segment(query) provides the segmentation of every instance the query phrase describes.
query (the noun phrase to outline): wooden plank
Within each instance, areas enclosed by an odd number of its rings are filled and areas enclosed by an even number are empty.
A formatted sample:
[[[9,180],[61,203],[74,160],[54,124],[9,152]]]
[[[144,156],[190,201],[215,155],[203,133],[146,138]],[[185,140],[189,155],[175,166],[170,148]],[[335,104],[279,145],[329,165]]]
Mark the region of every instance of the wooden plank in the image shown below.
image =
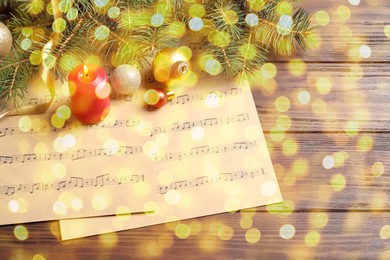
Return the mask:
[[[390,67],[377,64],[361,64],[357,68],[355,64],[321,63],[312,63],[306,64],[306,72],[301,76],[292,76],[288,64],[277,64],[277,73],[275,78],[276,86],[272,87],[272,80],[267,82],[252,84],[252,90],[264,131],[270,131],[276,124],[276,120],[280,115],[285,114],[291,118],[292,124],[289,130],[295,132],[317,131],[328,132],[344,132],[348,123],[353,122],[363,132],[372,131],[389,132],[388,125],[390,121],[390,110],[387,103],[390,99],[390,94],[387,90],[387,84],[390,77]],[[278,112],[275,106],[275,101],[282,96],[286,97],[291,101],[290,109],[284,113]],[[324,79],[329,80],[331,88],[328,93],[324,94],[324,87],[316,88],[317,82]],[[299,102],[298,96],[301,91],[307,91],[310,95],[310,101],[307,105]]]
[[[201,255],[215,259],[290,259],[324,258],[329,259],[348,259],[352,258],[373,259],[388,257],[389,244],[387,239],[381,239],[381,229],[388,224],[390,213],[338,212],[300,212],[279,216],[267,213],[245,212],[247,213],[222,214],[163,225],[149,227],[64,242],[59,242],[56,238],[59,234],[58,227],[55,222],[48,222],[25,225],[29,233],[29,239],[25,241],[19,241],[15,238],[13,230],[15,226],[2,227],[0,239],[0,259],[7,259],[17,258],[22,259],[31,259],[36,255],[41,255],[48,259],[56,258],[63,259],[77,258],[88,259],[94,256],[104,259],[113,257],[123,259],[141,259],[153,257],[159,257],[163,259],[170,259],[179,256],[185,256],[190,259],[197,258]],[[180,223],[186,227],[190,227],[191,233],[186,239],[179,239],[175,234],[175,229]],[[289,234],[288,229],[285,225],[291,225],[295,230],[295,234],[289,239],[282,239],[281,234],[285,237]],[[260,233],[260,239],[256,241],[255,236],[246,234],[256,234],[257,229]],[[256,243],[249,243],[248,240]]]
[[[269,143],[271,158],[274,164],[279,183],[285,202],[283,207],[287,210],[293,208],[298,211],[317,210],[390,210],[390,200],[388,199],[390,178],[388,171],[390,167],[389,157],[390,149],[390,140],[387,134],[365,134],[351,137],[342,133],[328,134],[305,133],[307,134],[287,134],[282,142],[273,141],[270,134],[266,134],[266,139]],[[288,154],[296,146],[288,144],[296,144],[297,152]],[[323,163],[326,156],[331,156],[328,163]],[[268,209],[259,207],[258,211],[265,211]],[[381,165],[386,170],[380,171]],[[345,180],[345,185],[340,184]],[[287,145],[283,142],[287,139]]]
[[[388,13],[390,6],[390,1],[361,1],[359,6],[352,6],[346,1],[306,1],[298,6],[308,9],[313,16],[319,11],[326,11],[330,17],[330,21],[328,25],[317,28],[316,33],[320,35],[320,45],[315,49],[313,49],[306,53],[299,48],[297,55],[304,60],[310,62],[355,62],[359,54],[359,49],[361,45],[366,44],[371,48],[372,52],[371,56],[366,59],[360,59],[366,62],[388,62],[390,59],[390,40],[384,35],[384,25],[389,24]],[[348,20],[341,19],[336,10],[341,6],[346,6],[350,11],[351,15]],[[343,40],[348,38],[345,33],[340,33],[340,28],[344,26],[349,27],[355,40],[349,41]],[[271,59],[274,61],[280,61],[285,62],[291,58],[274,55]],[[347,52],[352,48],[354,50],[350,56]],[[315,16],[312,24],[316,24]],[[378,5],[371,5],[376,2]]]

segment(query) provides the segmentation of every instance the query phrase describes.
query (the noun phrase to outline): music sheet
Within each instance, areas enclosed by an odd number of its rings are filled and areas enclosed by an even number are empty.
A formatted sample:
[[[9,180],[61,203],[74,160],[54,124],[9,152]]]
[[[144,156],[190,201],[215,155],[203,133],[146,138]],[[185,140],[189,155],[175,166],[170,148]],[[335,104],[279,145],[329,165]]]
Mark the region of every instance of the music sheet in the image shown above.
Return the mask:
[[[61,220],[60,225],[63,240],[152,225],[175,220],[191,218],[281,202],[282,198],[249,86],[248,85],[238,86],[234,81],[205,77],[200,80],[195,87],[186,89],[169,104],[156,111],[144,112],[131,102],[117,103],[114,113],[118,118],[127,111],[137,117],[136,129],[142,129],[147,140],[142,140],[142,158],[135,159],[134,155],[121,157],[128,167],[145,167],[144,170],[134,171],[143,176],[147,195],[147,201],[142,200],[135,202],[132,198],[131,203],[141,204],[148,214],[123,215],[130,206],[121,200],[116,203],[118,215],[114,216],[79,219]],[[132,145],[133,151],[139,151],[133,147],[141,146],[139,142],[134,142],[142,132],[136,133],[128,131],[126,139],[115,127],[110,129],[108,137],[120,139],[125,138],[123,146]],[[116,194],[125,196],[126,192],[118,190]],[[85,169],[85,175],[92,171]],[[131,186],[126,187],[130,190],[135,189]],[[85,145],[90,142],[85,140]]]

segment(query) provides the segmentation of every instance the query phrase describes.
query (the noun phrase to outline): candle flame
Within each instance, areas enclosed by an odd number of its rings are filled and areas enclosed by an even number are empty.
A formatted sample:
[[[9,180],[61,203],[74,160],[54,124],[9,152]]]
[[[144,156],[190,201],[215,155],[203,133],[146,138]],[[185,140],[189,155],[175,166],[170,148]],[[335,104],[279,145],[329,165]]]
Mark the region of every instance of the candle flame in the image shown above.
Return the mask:
[[[85,64],[84,67],[84,74],[87,78],[89,75],[88,76],[89,72],[89,71],[87,66]]]

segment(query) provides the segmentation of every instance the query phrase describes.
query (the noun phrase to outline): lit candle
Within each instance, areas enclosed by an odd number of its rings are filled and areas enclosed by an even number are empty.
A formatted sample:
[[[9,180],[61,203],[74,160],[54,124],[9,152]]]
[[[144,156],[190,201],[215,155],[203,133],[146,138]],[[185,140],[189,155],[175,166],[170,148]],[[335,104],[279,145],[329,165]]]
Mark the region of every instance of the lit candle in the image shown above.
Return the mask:
[[[102,67],[92,64],[81,64],[72,70],[68,77],[68,82],[70,94],[71,108],[72,112],[78,120],[86,124],[94,124],[100,122],[108,115],[110,108],[110,101],[109,97],[111,89],[107,81],[108,77],[105,71]]]

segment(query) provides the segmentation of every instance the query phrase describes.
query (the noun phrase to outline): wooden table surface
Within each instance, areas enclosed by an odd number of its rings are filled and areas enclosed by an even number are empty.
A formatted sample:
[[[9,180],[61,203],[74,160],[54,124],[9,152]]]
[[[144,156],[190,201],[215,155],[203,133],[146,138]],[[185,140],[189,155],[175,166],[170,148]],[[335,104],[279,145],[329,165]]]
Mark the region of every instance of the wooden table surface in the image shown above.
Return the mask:
[[[348,259],[390,259],[390,89],[390,27],[385,35],[385,25],[390,25],[390,0],[365,0],[321,1],[307,0],[301,5],[314,13],[324,10],[329,16],[329,23],[318,28],[319,47],[307,53],[299,51],[294,57],[305,62],[290,64],[291,57],[273,57],[271,62],[278,68],[275,78],[253,85],[253,91],[260,119],[265,132],[274,165],[285,202],[279,205],[182,221],[191,227],[191,235],[185,239],[176,238],[175,228],[178,223],[174,223],[61,242],[58,222],[47,222],[22,225],[28,230],[28,239],[21,241],[17,239],[14,233],[16,225],[0,226],[0,259],[74,259],[193,258],[202,256],[210,258],[277,259],[337,258]],[[312,18],[322,24],[326,24],[326,15],[322,12]]]

